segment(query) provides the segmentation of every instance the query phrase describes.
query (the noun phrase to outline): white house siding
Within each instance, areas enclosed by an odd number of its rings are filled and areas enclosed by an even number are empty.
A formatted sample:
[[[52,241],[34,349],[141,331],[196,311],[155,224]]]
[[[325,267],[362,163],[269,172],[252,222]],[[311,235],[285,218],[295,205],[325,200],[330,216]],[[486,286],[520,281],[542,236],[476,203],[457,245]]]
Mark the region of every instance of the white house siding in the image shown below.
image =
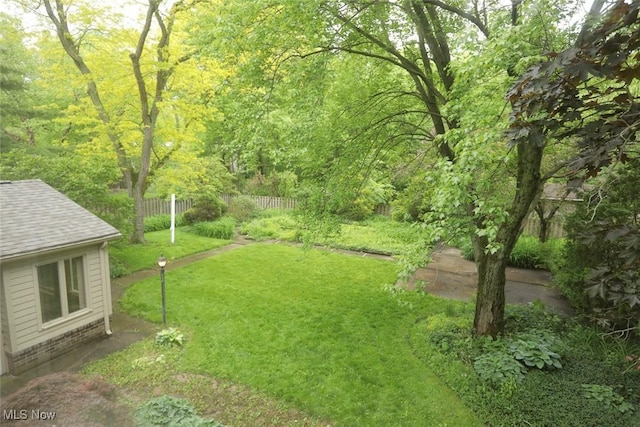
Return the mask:
[[[43,255],[18,262],[9,262],[3,265],[3,277],[7,292],[8,318],[11,340],[11,352],[14,353],[28,348],[97,320],[104,318],[102,276],[100,272],[100,249],[98,245],[88,247]],[[40,322],[37,274],[36,265],[85,254],[85,262],[86,296],[87,308],[77,315],[67,320],[54,321],[44,326]]]
[[[91,306],[100,307],[103,314],[104,310],[103,285],[102,267],[100,259],[100,251],[98,247],[97,249],[87,254],[86,259],[87,272],[88,282],[90,289],[87,296],[91,296]],[[87,305],[89,306],[89,301],[87,301]]]

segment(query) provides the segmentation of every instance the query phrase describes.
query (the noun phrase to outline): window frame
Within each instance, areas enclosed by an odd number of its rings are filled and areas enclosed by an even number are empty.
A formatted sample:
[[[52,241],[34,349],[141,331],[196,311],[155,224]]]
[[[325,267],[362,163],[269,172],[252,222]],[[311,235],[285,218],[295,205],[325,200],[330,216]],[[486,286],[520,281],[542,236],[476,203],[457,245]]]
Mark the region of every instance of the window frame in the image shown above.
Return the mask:
[[[39,323],[41,329],[45,329],[78,317],[82,316],[91,311],[88,295],[89,285],[87,267],[87,258],[86,253],[76,254],[67,253],[63,256],[43,260],[34,264],[35,278],[36,299],[37,305],[36,309]],[[53,319],[45,321],[43,317],[43,311],[42,302],[40,296],[40,285],[38,269],[49,264],[57,264],[58,281],[61,309],[62,315]],[[67,288],[66,277],[66,261],[73,269],[73,260],[77,258],[81,258],[82,273],[81,277],[82,285],[76,283],[77,289],[72,287]],[[68,289],[77,290],[79,294],[83,297],[84,307],[69,313],[69,304]],[[73,271],[70,275],[73,276]],[[81,291],[80,286],[83,286]]]

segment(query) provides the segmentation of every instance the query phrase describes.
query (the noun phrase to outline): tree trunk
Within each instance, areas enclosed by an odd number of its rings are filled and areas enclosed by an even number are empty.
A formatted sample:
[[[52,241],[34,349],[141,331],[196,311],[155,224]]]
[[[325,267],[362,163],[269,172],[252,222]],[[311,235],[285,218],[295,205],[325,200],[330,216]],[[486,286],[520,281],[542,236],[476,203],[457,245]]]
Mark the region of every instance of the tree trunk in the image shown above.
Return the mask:
[[[494,253],[486,252],[488,240],[486,236],[472,236],[478,271],[478,291],[474,324],[474,334],[478,336],[490,336],[495,337],[504,331],[504,321],[506,270],[507,261],[513,250],[520,234],[522,225],[540,194],[545,180],[540,175],[540,170],[543,151],[543,147],[535,138],[539,130],[532,126],[532,141],[518,144],[517,149],[518,156],[517,167],[516,191],[508,209],[508,219],[500,225],[495,237],[495,243],[499,245],[499,249]],[[482,223],[481,219],[476,219],[476,225]]]
[[[134,203],[133,231],[129,239],[131,243],[145,243],[144,232],[144,191],[139,185],[135,185],[132,190],[132,195]]]
[[[476,307],[474,321],[474,334],[479,336],[486,335],[495,337],[504,331],[505,290],[506,280],[506,258],[503,250],[493,254],[488,254],[484,255],[477,261],[478,279],[478,286]]]
[[[538,235],[540,243],[544,243],[547,241],[548,235],[548,229],[549,221],[545,218],[543,218],[540,222],[539,237]]]

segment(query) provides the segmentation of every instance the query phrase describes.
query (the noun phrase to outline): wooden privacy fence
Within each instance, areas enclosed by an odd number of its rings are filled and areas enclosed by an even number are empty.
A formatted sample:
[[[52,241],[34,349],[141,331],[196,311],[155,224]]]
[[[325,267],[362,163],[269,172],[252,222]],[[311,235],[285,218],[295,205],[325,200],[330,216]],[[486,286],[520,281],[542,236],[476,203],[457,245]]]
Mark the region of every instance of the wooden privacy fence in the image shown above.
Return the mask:
[[[260,196],[244,195],[241,197],[246,197],[252,199],[259,208],[264,209],[274,209],[291,210],[296,208],[297,204],[296,199],[288,198],[265,196]],[[240,197],[236,195],[223,194],[221,197],[228,205],[232,199]]]
[[[257,206],[262,209],[274,209],[291,210],[296,208],[297,204],[297,199],[266,196],[253,196],[247,195],[242,197],[247,197],[254,201]],[[170,201],[161,199],[145,199],[145,217],[157,215],[170,214]],[[527,219],[523,225],[523,234],[535,236],[538,236],[540,224],[536,215],[533,212]],[[549,224],[548,238],[559,238],[564,236],[563,220],[561,214]],[[176,214],[180,214],[193,206],[193,200],[188,199],[186,200],[176,200]],[[392,211],[391,205],[377,205],[373,213],[391,217]],[[232,199],[239,197],[236,195],[224,194],[221,197],[228,205]]]
[[[242,196],[250,198],[260,209],[274,209],[291,210],[296,208],[296,200],[289,198],[262,196]],[[160,215],[170,215],[170,200],[153,198],[151,199],[145,199],[144,212],[145,217]],[[176,200],[176,214],[181,214],[193,206],[194,202],[190,199],[184,200]],[[223,194],[221,197],[225,203],[229,204],[231,200],[237,197],[236,195]]]
[[[158,215],[170,215],[171,211],[171,204],[170,200],[166,200],[155,198],[151,199],[144,199],[144,213],[145,217],[148,217]],[[175,207],[176,215],[182,213],[187,210],[193,206],[193,201],[189,199],[185,200],[175,200]]]
[[[271,209],[292,210],[297,207],[297,199],[267,196],[256,196],[246,195],[242,197],[247,197],[254,201],[257,206],[262,209]],[[145,199],[145,208],[144,206],[145,217],[159,215],[170,214],[170,200],[154,198],[152,199]],[[182,213],[193,206],[193,200],[189,199],[185,200],[176,200],[176,214]],[[374,210],[375,214],[387,216],[391,216],[391,205],[377,205]],[[220,196],[224,202],[228,205],[233,198],[240,197],[236,195],[224,194]]]
[[[564,224],[563,218],[559,215],[558,215],[549,223],[547,232],[548,232],[547,238],[561,238],[565,236],[564,228]],[[540,229],[540,222],[536,214],[532,212],[528,218],[525,221],[523,225],[523,234],[538,237]]]

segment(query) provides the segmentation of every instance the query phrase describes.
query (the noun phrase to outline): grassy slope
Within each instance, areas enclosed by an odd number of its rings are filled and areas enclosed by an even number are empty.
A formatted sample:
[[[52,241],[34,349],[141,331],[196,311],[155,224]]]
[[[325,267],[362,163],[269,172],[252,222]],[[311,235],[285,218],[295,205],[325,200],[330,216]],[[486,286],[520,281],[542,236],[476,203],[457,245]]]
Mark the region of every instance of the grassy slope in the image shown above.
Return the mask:
[[[167,278],[168,321],[188,331],[189,339],[183,361],[185,371],[201,372],[249,385],[284,400],[316,416],[329,418],[341,425],[423,426],[428,425],[480,425],[477,419],[439,379],[416,358],[407,344],[408,332],[418,316],[439,310],[440,302],[425,296],[411,295],[401,296],[405,303],[382,290],[383,285],[395,281],[395,265],[388,262],[299,249],[284,246],[252,245],[173,271]],[[128,290],[122,302],[124,309],[158,322],[160,309],[151,291],[157,284],[155,280],[141,282]]]

